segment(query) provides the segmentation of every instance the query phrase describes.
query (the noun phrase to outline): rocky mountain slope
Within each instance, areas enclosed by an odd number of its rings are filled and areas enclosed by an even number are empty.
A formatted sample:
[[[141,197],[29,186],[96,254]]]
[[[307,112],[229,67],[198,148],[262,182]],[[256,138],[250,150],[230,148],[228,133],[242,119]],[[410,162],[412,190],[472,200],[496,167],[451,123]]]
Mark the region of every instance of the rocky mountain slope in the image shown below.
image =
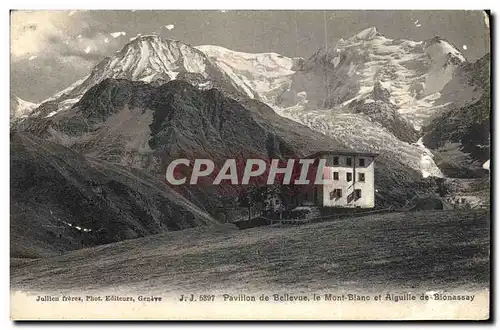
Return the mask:
[[[275,106],[277,112],[289,118],[329,135],[341,136],[347,146],[364,146],[374,152],[392,154],[410,167],[421,171],[423,175],[444,176],[433,160],[433,153],[419,140],[421,127],[443,111],[445,104],[440,92],[452,79],[453,75],[466,61],[462,54],[452,45],[444,39],[437,37],[430,40],[418,42],[400,39],[391,39],[382,35],[374,28],[369,28],[346,40],[342,39],[329,49],[322,48],[303,63],[292,77],[291,87],[279,97],[279,102]],[[363,136],[358,135],[363,130]]]
[[[452,107],[457,108],[476,101],[486,92],[490,91],[491,61],[491,54],[488,53],[481,58],[474,62],[463,62],[454,73],[452,78],[443,88],[440,93],[440,98],[436,100],[436,103],[445,106],[443,108],[448,109]]]
[[[35,258],[59,254],[66,251],[174,230],[217,223],[216,220],[179,194],[155,178],[139,170],[133,170],[93,158],[86,157],[62,146],[23,132],[12,132],[11,136],[10,183],[10,217],[11,257],[26,258]]]
[[[436,160],[446,174],[453,177],[464,177],[488,175],[487,170],[483,170],[483,166],[490,158],[490,145],[491,141],[490,130],[490,118],[491,100],[490,93],[486,92],[478,101],[459,108],[453,108],[434,120],[425,130],[424,143],[431,148],[436,155]]]
[[[490,80],[490,55],[488,54],[474,63],[465,63],[456,73],[453,78],[444,88],[445,93],[442,102],[446,102],[446,110],[423,128],[423,141],[436,155],[436,159],[447,175],[458,177],[465,177],[487,175],[487,170],[483,169],[483,165],[490,159],[490,129],[491,107]]]
[[[248,98],[241,98],[237,101],[224,95],[216,89],[202,91],[186,82],[178,80],[156,87],[146,83],[108,79],[90,89],[74,107],[47,118],[31,118],[23,123],[22,129],[92,157],[127,166],[146,170],[163,180],[166,167],[172,160],[179,158],[209,158],[219,166],[227,159],[233,158],[243,163],[247,158],[257,158],[267,160],[271,158],[299,158],[320,150],[339,150],[346,149],[342,138],[327,136],[280,116],[264,103]],[[421,174],[388,154],[382,154],[377,160],[377,184],[380,206],[391,204],[404,204],[407,196],[413,194],[413,190],[432,191],[433,181],[421,180]],[[240,188],[226,185],[219,187],[199,186],[187,187],[182,193],[197,204],[212,211],[224,196],[234,197]]]
[[[148,83],[131,81],[123,79],[107,79],[93,87],[70,109],[47,118],[31,118],[25,121],[21,127],[26,130],[94,157],[128,166],[147,169],[153,172],[163,172],[166,164],[182,155],[189,158],[206,157],[215,160],[225,160],[232,157],[250,158],[254,157],[267,158],[271,155],[278,157],[292,157],[302,153],[311,153],[321,147],[332,146],[336,148],[343,148],[340,144],[295,122],[280,117],[270,108],[264,104],[250,99],[235,100],[227,97],[217,89],[201,90],[187,82],[178,80],[156,87]],[[153,162],[157,157],[157,148],[162,154],[163,164]],[[301,141],[302,135],[308,141]]]
[[[186,80],[201,89],[209,89],[215,87],[233,96],[244,95],[269,103],[275,103],[277,97],[287,89],[291,83],[292,67],[300,62],[301,58],[293,59],[274,53],[252,54],[232,51],[222,47],[208,45],[204,46],[193,47],[180,41],[162,38],[156,35],[145,35],[133,39],[120,51],[102,61],[92,70],[91,74],[77,81],[72,85],[43,102],[34,115],[39,116],[51,116],[58,112],[66,110],[72,106],[93,86],[107,78],[122,79],[147,82],[157,86],[172,80]]]

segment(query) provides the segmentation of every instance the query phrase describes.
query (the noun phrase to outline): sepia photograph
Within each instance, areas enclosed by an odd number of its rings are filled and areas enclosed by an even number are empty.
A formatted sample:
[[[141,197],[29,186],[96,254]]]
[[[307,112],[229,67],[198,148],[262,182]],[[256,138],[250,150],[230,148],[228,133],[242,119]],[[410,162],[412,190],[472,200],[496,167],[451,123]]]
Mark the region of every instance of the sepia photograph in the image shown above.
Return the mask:
[[[14,10],[10,10],[10,225],[10,319],[17,320],[489,320],[491,316],[491,189],[490,171],[492,128],[490,10]]]

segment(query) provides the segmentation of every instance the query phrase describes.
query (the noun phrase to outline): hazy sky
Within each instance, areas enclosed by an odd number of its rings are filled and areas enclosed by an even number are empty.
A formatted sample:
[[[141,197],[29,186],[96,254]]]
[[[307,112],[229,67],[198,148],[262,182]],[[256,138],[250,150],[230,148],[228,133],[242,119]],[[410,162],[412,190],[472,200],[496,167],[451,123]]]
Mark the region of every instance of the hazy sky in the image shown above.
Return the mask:
[[[477,11],[259,11],[42,11],[22,12],[16,11],[11,13],[11,91],[16,95],[31,102],[40,102],[84,76],[101,60],[117,51],[138,34],[158,34],[194,45],[212,44],[243,52],[276,52],[288,56],[302,56],[307,58],[325,43],[325,16],[327,41],[331,46],[342,37],[347,38],[366,28],[375,26],[379,32],[390,38],[403,38],[419,41],[438,35],[447,39],[460,49],[469,61],[474,61],[489,51],[489,32],[483,12]]]

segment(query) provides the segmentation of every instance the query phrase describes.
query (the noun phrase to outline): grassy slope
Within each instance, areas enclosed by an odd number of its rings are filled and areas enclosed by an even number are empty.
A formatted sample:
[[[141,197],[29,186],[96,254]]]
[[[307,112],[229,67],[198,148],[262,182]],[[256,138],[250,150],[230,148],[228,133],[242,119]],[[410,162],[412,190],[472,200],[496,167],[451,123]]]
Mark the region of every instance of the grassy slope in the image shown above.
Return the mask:
[[[10,247],[11,257],[24,258],[37,258],[60,254],[66,251],[160,233],[169,230],[174,230],[216,223],[214,219],[168,187],[145,173],[82,156],[62,146],[39,139],[27,133],[12,133],[11,138],[10,171],[11,175],[10,188],[10,234],[11,240]],[[91,230],[87,232],[79,231],[76,226]]]
[[[275,290],[290,290],[294,292],[316,290],[356,290],[365,291],[390,289],[415,290],[433,290],[460,288],[486,288],[489,282],[489,214],[469,211],[423,211],[423,212],[376,215],[288,228],[262,227],[239,231],[230,225],[182,230],[71,252],[64,255],[11,265],[11,288],[32,291],[97,291],[111,288],[115,291],[153,293],[181,291],[199,293],[227,291],[253,292]]]

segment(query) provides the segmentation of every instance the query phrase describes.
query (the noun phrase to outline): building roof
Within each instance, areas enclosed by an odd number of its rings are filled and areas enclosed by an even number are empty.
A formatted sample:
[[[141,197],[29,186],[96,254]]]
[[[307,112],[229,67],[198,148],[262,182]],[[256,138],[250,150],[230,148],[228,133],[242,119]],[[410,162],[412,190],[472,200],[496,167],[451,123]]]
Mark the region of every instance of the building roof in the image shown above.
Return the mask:
[[[322,155],[335,155],[356,156],[376,157],[380,154],[368,152],[358,152],[346,150],[331,150],[327,151],[319,151],[309,155],[304,158],[309,159],[317,158]]]

